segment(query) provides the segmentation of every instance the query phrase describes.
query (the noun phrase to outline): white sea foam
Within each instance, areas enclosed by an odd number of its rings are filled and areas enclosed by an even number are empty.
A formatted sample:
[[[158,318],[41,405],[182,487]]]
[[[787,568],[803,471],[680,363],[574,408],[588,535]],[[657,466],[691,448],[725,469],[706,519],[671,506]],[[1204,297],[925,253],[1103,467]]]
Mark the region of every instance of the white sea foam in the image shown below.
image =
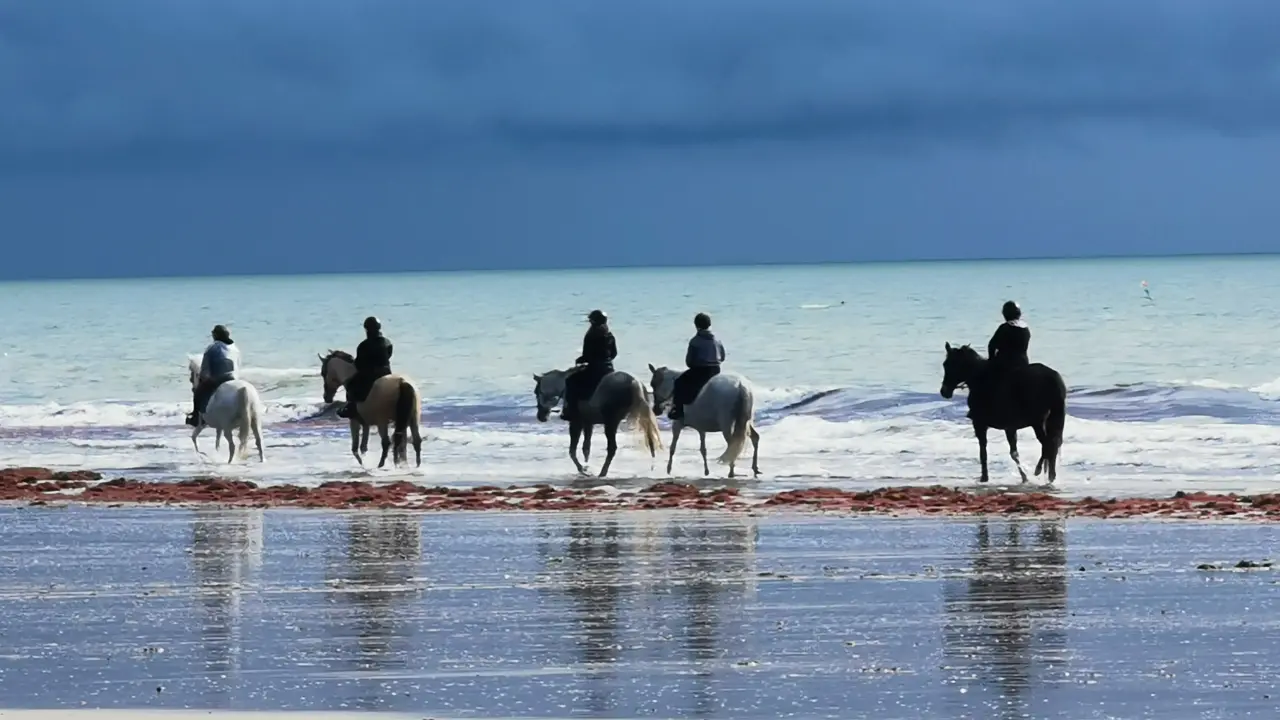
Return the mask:
[[[220,462],[226,455],[213,452],[213,438],[206,433],[202,446],[215,460],[203,460],[193,453],[186,428],[125,430],[125,437],[83,439],[28,435],[0,444],[0,465],[37,464],[168,479],[216,472],[266,483],[292,482],[307,485],[351,477],[406,478],[430,484],[500,484],[568,481],[576,476],[567,455],[567,435],[561,423],[424,427],[423,469],[362,471],[349,454],[349,437],[344,426],[307,427],[305,432],[286,425],[267,426],[267,464],[252,459],[229,468]],[[1187,486],[1242,491],[1270,488],[1280,464],[1280,427],[1235,424],[1200,418],[1140,423],[1069,419],[1060,463],[1059,487],[1068,494],[1163,493]],[[978,477],[977,448],[971,429],[956,421],[897,418],[834,422],[811,416],[789,416],[761,428],[761,465],[766,475],[753,486],[765,491],[817,485],[868,487],[892,484],[970,484]],[[633,435],[625,434],[611,474],[613,483],[631,485],[665,479],[666,448],[652,461]],[[683,480],[702,477],[696,433],[683,434],[672,475]],[[993,482],[1018,481],[1001,432],[990,433],[989,455]],[[1024,466],[1030,472],[1041,453],[1032,433],[1024,430],[1019,437]],[[727,470],[713,461],[723,448],[723,439],[714,434],[707,439],[713,475],[723,478]],[[604,437],[595,433],[590,466],[597,470],[604,455]],[[375,464],[381,447],[375,431],[370,440],[369,465]],[[750,446],[738,469],[749,472]]]

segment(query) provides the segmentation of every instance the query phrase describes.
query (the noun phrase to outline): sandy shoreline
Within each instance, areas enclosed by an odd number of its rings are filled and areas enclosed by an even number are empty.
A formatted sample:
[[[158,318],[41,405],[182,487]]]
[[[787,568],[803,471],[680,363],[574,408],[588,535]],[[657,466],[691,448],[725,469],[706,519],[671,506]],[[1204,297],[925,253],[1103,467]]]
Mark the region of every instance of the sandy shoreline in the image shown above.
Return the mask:
[[[819,487],[754,496],[728,486],[702,488],[688,483],[660,482],[631,492],[609,487],[558,487],[550,485],[463,488],[429,487],[404,481],[379,484],[363,481],[331,481],[311,488],[291,485],[261,486],[248,481],[211,477],[169,482],[150,482],[121,478],[108,480],[95,471],[54,471],[44,467],[0,469],[0,501],[27,505],[104,504],[108,506],[149,504],[185,506],[210,504],[233,507],[289,507],[323,509],[394,509],[412,511],[586,511],[678,509],[731,512],[816,511],[827,513],[907,516],[988,516],[1190,519],[1231,519],[1257,521],[1280,521],[1280,494],[1247,495],[1179,492],[1167,497],[1066,498],[1038,490],[1011,488],[952,488],[941,486],[907,486],[858,491]]]

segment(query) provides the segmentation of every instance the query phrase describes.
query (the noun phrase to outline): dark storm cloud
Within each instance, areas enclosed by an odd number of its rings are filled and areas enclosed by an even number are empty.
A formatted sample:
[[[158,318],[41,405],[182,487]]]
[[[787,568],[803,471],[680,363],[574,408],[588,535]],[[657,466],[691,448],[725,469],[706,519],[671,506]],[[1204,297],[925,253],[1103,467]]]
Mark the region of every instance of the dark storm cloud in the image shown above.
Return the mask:
[[[744,0],[479,2],[472,0],[112,0],[108,2],[25,1],[0,5],[0,162],[50,162],[101,154],[139,158],[258,153],[431,153],[468,143],[668,146],[840,138],[896,140],[978,138],[1081,122],[1160,122],[1232,133],[1266,132],[1280,122],[1280,7],[1274,0],[1112,0],[948,2]]]

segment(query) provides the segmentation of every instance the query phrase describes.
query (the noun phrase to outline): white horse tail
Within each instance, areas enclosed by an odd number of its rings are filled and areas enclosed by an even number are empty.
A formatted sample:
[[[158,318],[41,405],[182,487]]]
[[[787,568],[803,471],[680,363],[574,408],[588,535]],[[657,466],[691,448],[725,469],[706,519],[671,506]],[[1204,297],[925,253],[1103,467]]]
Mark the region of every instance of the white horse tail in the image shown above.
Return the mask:
[[[260,455],[265,459],[263,451],[262,428],[261,418],[263,409],[260,401],[253,403],[250,422],[251,429]]]
[[[717,459],[720,464],[734,464],[744,450],[748,433],[753,421],[754,405],[754,400],[752,392],[744,382],[739,387],[733,410],[732,425],[728,444],[723,454]]]
[[[643,434],[645,445],[650,452],[652,457],[656,457],[657,450],[663,447],[661,436],[658,426],[656,417],[640,382],[633,379],[632,386],[632,400],[627,416],[627,420],[633,423]]]
[[[250,394],[249,386],[242,386],[238,392],[238,399],[240,421],[238,425],[238,444],[237,457],[245,457],[249,437],[251,429],[256,432],[256,404]]]

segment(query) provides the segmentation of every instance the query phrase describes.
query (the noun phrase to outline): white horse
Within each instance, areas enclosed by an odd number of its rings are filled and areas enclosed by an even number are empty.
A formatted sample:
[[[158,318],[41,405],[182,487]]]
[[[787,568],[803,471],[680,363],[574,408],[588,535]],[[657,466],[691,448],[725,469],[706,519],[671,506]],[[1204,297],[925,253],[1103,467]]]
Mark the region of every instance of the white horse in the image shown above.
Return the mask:
[[[677,442],[684,427],[691,427],[699,433],[701,454],[704,465],[704,475],[710,474],[707,458],[706,432],[721,432],[727,444],[725,452],[718,458],[718,463],[729,464],[729,477],[735,477],[735,464],[745,448],[746,439],[749,435],[753,445],[752,468],[754,476],[759,476],[758,457],[759,434],[754,426],[754,396],[749,382],[741,375],[721,373],[715,376],[701,389],[694,402],[685,406],[683,419],[672,420],[672,436],[667,472],[671,473]],[[653,391],[655,413],[661,414],[671,401],[676,380],[683,372],[649,364],[652,376],[650,385]]]
[[[228,464],[237,458],[237,444],[232,431],[238,432],[240,458],[246,454],[249,432],[253,433],[260,462],[265,462],[261,426],[261,417],[264,407],[257,390],[247,381],[238,379],[222,383],[213,394],[204,413],[199,416],[191,437],[194,446],[199,455],[206,456],[199,447],[197,438],[205,427],[212,427],[216,432],[215,448],[219,445],[220,439],[225,437],[229,447]],[[201,359],[189,356],[190,381],[193,391],[198,384]]]

